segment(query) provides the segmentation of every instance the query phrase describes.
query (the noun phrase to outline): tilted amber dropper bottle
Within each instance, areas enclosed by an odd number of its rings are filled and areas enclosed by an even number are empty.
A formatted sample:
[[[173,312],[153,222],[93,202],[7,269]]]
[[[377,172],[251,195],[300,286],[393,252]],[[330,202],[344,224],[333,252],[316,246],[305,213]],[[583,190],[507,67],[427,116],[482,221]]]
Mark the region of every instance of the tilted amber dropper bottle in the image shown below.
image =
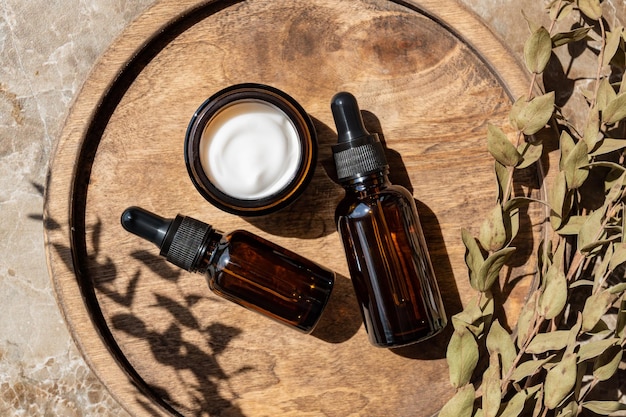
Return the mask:
[[[379,347],[396,347],[416,342],[436,334],[446,325],[446,319],[442,301],[426,246],[413,197],[406,188],[390,184],[388,177],[388,167],[383,148],[377,134],[370,134],[366,129],[355,97],[348,92],[337,93],[332,101],[331,107],[338,134],[338,143],[332,147],[339,180],[347,193],[336,209],[338,230],[343,242],[351,277],[370,342]]]
[[[132,207],[125,210],[121,218],[122,225],[126,230],[155,244],[160,248],[160,254],[173,264],[192,272],[205,273],[210,289],[220,296],[302,332],[310,333],[318,321],[331,293],[335,277],[334,272],[249,232],[239,230],[223,235],[207,224],[189,217],[178,215],[174,220],[166,219],[137,207]]]

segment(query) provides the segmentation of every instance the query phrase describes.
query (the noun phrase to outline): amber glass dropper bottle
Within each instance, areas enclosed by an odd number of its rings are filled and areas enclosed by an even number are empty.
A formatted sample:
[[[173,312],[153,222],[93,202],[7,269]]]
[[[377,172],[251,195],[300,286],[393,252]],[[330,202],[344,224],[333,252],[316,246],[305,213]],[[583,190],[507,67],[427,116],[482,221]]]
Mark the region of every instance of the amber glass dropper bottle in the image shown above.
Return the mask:
[[[345,189],[345,197],[339,204],[336,211],[338,230],[343,242],[351,277],[370,342],[379,347],[395,347],[417,342],[438,333],[447,324],[442,301],[426,246],[413,197],[405,187],[390,184],[388,177],[388,167],[383,148],[377,134],[371,134],[366,130],[355,96],[343,91],[333,98],[331,108],[337,129],[338,143],[332,147],[339,181]]]
[[[192,218],[179,215],[172,219],[166,219],[137,207],[125,209],[120,221],[126,230],[155,244],[160,248],[160,254],[173,264],[186,270],[205,274],[210,289],[220,296],[307,334],[311,332],[318,321],[331,293],[335,276],[333,272],[299,255],[248,232],[239,230],[225,235],[213,229],[210,225]]]

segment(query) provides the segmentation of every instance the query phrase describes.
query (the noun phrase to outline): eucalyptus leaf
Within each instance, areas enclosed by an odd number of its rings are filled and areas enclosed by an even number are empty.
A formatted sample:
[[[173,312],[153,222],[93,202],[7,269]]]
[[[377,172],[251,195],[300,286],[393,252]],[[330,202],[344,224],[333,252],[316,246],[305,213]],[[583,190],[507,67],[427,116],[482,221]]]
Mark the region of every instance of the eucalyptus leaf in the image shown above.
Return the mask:
[[[439,413],[437,417],[471,417],[473,413],[473,404],[475,396],[475,389],[470,383],[458,390],[456,394],[445,404]]]
[[[466,248],[465,261],[469,271],[471,287],[477,290],[483,286],[479,284],[479,272],[484,262],[484,259],[480,248],[474,237],[466,229],[462,229],[462,240]]]
[[[537,334],[531,341],[526,350],[528,353],[535,354],[544,353],[550,351],[558,351],[564,349],[567,345],[570,332],[567,330],[558,330],[550,332]]]
[[[502,248],[506,242],[507,236],[503,219],[502,207],[498,204],[496,204],[482,224],[480,228],[479,237],[479,241],[484,248],[490,251],[496,251]]]
[[[611,338],[612,339],[597,340],[593,340],[585,343],[580,346],[580,350],[578,352],[578,361],[579,363],[596,357],[600,355],[610,347],[619,343],[619,339]]]
[[[591,28],[587,27],[582,27],[566,32],[561,32],[556,34],[552,37],[552,41],[553,47],[558,47],[572,42],[576,42],[582,40],[586,37],[588,33]]]
[[[582,403],[582,407],[591,411],[596,414],[603,415],[609,415],[617,411],[626,410],[626,404],[616,401],[602,401],[598,400],[596,401],[586,401]]]
[[[483,415],[486,417],[496,417],[500,407],[501,401],[501,387],[500,374],[501,372],[499,364],[498,356],[495,352],[490,355],[490,364],[483,376],[482,391],[483,391],[482,398],[482,403]]]
[[[522,157],[521,156],[515,147],[509,140],[504,132],[497,126],[489,124],[488,126],[487,141],[487,146],[490,153],[497,161],[506,166],[513,167],[517,165],[521,161]]]
[[[510,180],[509,169],[496,160],[494,163],[494,168],[496,176],[498,188],[498,201],[504,200],[504,195],[505,191],[508,187],[508,181]]]
[[[577,4],[580,10],[584,15],[593,20],[599,20],[602,16],[602,11],[600,3],[600,0],[577,0]]]
[[[509,113],[509,121],[512,127],[517,130],[522,131],[525,125],[520,124],[520,120],[519,116],[521,112],[527,105],[528,101],[526,96],[521,96],[514,102]]]
[[[617,97],[617,94],[609,82],[608,78],[604,78],[600,83],[598,89],[596,103],[597,109],[601,111],[605,110],[609,103]]]
[[[479,357],[478,346],[474,337],[469,331],[455,331],[452,336],[448,345],[446,356],[448,362],[450,378],[451,383],[456,389],[468,383],[477,364]]]
[[[492,324],[486,339],[487,350],[491,353],[496,353],[500,355],[503,373],[506,373],[510,370],[517,355],[517,351],[514,344],[511,336],[501,325],[497,319]]]
[[[483,317],[483,313],[478,305],[474,302],[470,302],[464,310],[452,316],[452,322],[453,326],[456,331],[462,331],[465,329],[476,335],[478,335],[482,333],[484,326],[484,322],[480,319]]]
[[[488,256],[484,263],[482,265],[478,273],[478,278],[477,282],[479,286],[478,290],[483,292],[489,290],[496,280],[498,279],[500,271],[510,256],[514,253],[515,249],[514,247],[508,247],[495,252]]]
[[[600,117],[599,110],[595,107],[589,110],[589,115],[585,126],[583,135],[583,139],[587,145],[588,149],[594,149],[598,141],[602,138],[602,134],[600,132]]]
[[[505,406],[502,412],[498,417],[516,417],[520,415],[524,408],[527,399],[536,393],[541,387],[539,386],[536,386],[520,391],[514,395],[511,399]]]
[[[555,357],[555,355],[551,355],[546,358],[539,360],[528,360],[519,364],[515,369],[511,376],[511,380],[515,382],[519,382],[525,378],[533,375],[545,364]]]
[[[561,132],[559,140],[560,155],[559,164],[559,169],[564,171],[565,167],[565,162],[569,155],[573,150],[576,145],[576,143],[569,133],[565,130]]]
[[[548,200],[551,210],[551,224],[554,229],[557,230],[561,227],[569,209],[567,207],[569,203],[568,193],[565,175],[565,171],[560,171],[554,180],[553,186],[549,189]]]
[[[602,230],[602,223],[605,212],[605,206],[604,208],[598,209],[588,216],[587,220],[585,222],[581,227],[578,236],[578,247],[582,249],[596,241],[600,238]]]
[[[626,139],[605,138],[599,142],[599,146],[597,146],[595,150],[588,155],[592,156],[596,156],[603,155],[619,150],[626,148]]]
[[[580,187],[588,177],[589,173],[588,169],[581,169],[588,164],[588,149],[586,143],[581,140],[574,147],[568,155],[563,163],[563,168],[565,172],[566,180],[569,189],[575,189]]]
[[[625,291],[626,289],[626,282],[622,282],[622,283],[617,284],[606,289],[612,294],[619,294]]]
[[[566,304],[568,291],[567,281],[564,273],[557,266],[553,264],[547,271],[545,279],[546,283],[544,289],[539,298],[539,312],[547,319],[552,319],[561,313]]]
[[[554,367],[548,371],[546,377],[544,385],[544,402],[547,408],[554,409],[561,403],[572,390],[575,385],[577,373],[576,354],[566,354],[560,362]]]
[[[588,216],[570,216],[567,220],[566,224],[561,226],[561,228],[556,232],[561,235],[578,235],[582,226],[587,220]]]
[[[619,47],[623,32],[624,28],[620,26],[615,28],[610,32],[606,33],[606,38],[604,50],[604,54],[602,64],[604,66],[609,65],[610,61],[615,55]]]
[[[609,102],[604,111],[602,115],[602,119],[604,123],[611,124],[616,123],[620,121],[626,117],[626,93],[620,93],[617,97]]]
[[[517,122],[521,129],[525,135],[533,135],[546,126],[552,116],[554,110],[555,96],[554,92],[550,92],[539,96],[535,97],[527,103],[519,112]]]
[[[526,168],[530,166],[541,158],[543,150],[543,144],[540,142],[536,143],[524,142],[518,147],[518,151],[522,157],[522,162],[517,165],[516,169],[522,169]]]
[[[597,162],[591,162],[585,166],[592,169],[598,167],[610,168],[620,172],[626,172],[626,168],[616,163],[608,161],[595,161]]]
[[[609,308],[611,305],[614,297],[609,291],[603,291],[598,293],[593,294],[586,299],[582,314],[583,319],[582,326],[582,331],[585,332],[592,330]]]
[[[605,381],[611,378],[617,371],[623,356],[623,351],[622,346],[618,345],[610,347],[597,358],[594,364],[593,376],[601,381]]]
[[[543,26],[536,29],[527,40],[524,47],[524,60],[529,71],[537,74],[543,72],[550,58],[552,51],[552,41],[549,32]]]
[[[535,325],[535,321],[534,321],[538,298],[538,291],[533,291],[526,302],[523,306],[518,318],[517,327],[517,347],[520,348],[524,345],[529,334],[531,328]]]

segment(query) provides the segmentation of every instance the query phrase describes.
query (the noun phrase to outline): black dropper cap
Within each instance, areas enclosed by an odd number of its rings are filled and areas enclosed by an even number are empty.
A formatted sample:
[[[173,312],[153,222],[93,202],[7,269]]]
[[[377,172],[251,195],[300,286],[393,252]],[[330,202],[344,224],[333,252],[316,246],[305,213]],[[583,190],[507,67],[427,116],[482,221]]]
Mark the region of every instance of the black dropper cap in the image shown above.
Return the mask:
[[[178,215],[173,219],[166,219],[139,207],[130,207],[125,210],[121,217],[121,225],[128,231],[153,243],[160,248],[160,255],[165,257],[170,262],[188,271],[195,271],[206,249],[206,243],[213,230],[211,226],[205,223],[189,217]]]
[[[338,133],[338,143],[332,147],[338,178],[340,182],[357,179],[373,173],[383,171],[388,169],[383,147],[377,134],[372,134],[368,132],[364,125],[362,117],[356,98],[348,92],[340,92],[335,95],[331,102],[331,109]]]

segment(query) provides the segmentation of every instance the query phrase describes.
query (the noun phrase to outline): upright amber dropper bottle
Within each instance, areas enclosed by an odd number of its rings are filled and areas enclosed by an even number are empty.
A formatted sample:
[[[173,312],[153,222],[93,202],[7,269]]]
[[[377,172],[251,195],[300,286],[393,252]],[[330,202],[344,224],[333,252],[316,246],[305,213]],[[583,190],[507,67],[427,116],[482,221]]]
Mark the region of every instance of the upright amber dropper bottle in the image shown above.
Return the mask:
[[[173,219],[166,219],[137,207],[125,209],[120,221],[126,230],[155,244],[160,248],[160,254],[173,264],[186,270],[205,274],[210,289],[220,296],[307,334],[311,332],[318,321],[331,293],[335,276],[333,272],[299,255],[251,233],[239,230],[226,234],[220,233],[207,224],[190,217],[178,215]]]
[[[370,342],[379,347],[395,347],[417,342],[438,333],[447,324],[442,301],[426,246],[413,197],[405,187],[390,184],[388,177],[388,166],[382,145],[377,134],[370,134],[366,129],[355,97],[349,93],[341,92],[332,99],[331,108],[337,129],[338,143],[332,147],[339,181],[347,192],[335,211],[338,229],[343,242],[351,277]]]

